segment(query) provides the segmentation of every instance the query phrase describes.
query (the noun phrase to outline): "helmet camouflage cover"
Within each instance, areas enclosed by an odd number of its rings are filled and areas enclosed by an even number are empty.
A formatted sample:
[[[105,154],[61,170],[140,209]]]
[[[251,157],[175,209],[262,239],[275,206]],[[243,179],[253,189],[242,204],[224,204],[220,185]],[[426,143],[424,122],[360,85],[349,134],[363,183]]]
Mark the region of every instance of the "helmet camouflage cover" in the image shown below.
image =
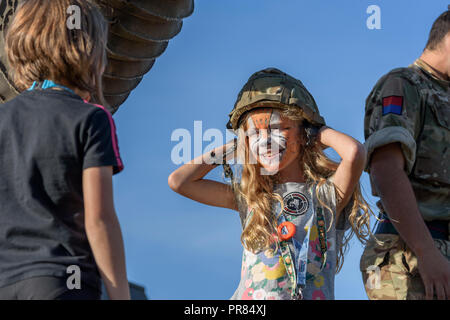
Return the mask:
[[[229,115],[230,119],[227,125],[227,128],[235,130],[239,127],[239,120],[244,113],[253,109],[263,107],[270,107],[285,108],[298,107],[303,114],[304,118],[313,124],[320,125],[324,125],[325,121],[320,115],[317,105],[313,97],[304,86],[300,80],[296,79],[277,69],[273,68],[268,68],[257,72],[252,75],[239,93],[238,97],[233,109]]]

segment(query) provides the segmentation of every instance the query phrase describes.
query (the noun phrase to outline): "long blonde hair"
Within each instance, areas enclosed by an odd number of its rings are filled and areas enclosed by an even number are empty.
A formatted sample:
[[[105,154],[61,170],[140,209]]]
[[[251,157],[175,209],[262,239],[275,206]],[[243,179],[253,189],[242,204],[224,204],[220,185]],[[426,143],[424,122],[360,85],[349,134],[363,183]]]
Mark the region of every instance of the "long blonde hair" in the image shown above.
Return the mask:
[[[277,182],[277,175],[260,175],[261,165],[249,161],[250,155],[247,138],[243,128],[251,112],[249,112],[242,116],[238,133],[238,153],[245,157],[242,167],[240,183],[235,185],[238,195],[244,199],[248,207],[254,211],[250,221],[245,226],[241,236],[241,242],[248,251],[257,252],[271,246],[276,232],[276,224],[277,216],[273,214],[274,203],[278,201],[281,205],[281,212],[284,207],[283,200],[280,195],[274,192],[274,186]],[[359,241],[365,244],[371,234],[370,227],[370,217],[373,213],[361,193],[360,185],[358,183],[346,208],[348,214],[347,218],[351,227],[351,231],[345,235],[343,240],[340,244],[337,252],[336,273],[342,268],[345,253],[351,238],[355,234]],[[331,221],[334,221],[334,212],[324,203],[319,194],[319,190],[336,171],[338,164],[327,157],[317,144],[305,145],[300,159],[307,185],[315,185],[315,194],[320,204],[325,207],[331,216]],[[281,115],[298,122],[301,129],[301,139],[306,143],[307,135],[302,125],[304,119],[298,107],[280,109]],[[341,200],[336,192],[337,202]]]
[[[102,74],[107,62],[106,47],[108,25],[100,10],[93,2],[84,0],[26,0],[19,6],[7,31],[6,40],[6,51],[9,63],[12,69],[12,77],[15,85],[21,91],[31,86],[34,81],[52,80],[61,84],[68,85],[90,93],[92,98],[97,102],[106,105],[103,93]],[[70,16],[67,12],[70,6],[75,6],[80,9],[80,28],[69,28],[67,22]]]

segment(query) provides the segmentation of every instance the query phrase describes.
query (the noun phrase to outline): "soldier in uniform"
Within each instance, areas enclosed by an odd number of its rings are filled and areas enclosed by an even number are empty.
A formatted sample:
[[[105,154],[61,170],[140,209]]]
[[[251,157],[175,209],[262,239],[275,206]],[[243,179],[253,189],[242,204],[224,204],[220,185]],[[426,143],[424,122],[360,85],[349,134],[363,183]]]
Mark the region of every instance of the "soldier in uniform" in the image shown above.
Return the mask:
[[[367,294],[370,299],[450,299],[450,250],[449,231],[450,209],[450,9],[437,18],[432,27],[426,47],[420,58],[407,68],[394,69],[380,79],[367,98],[364,122],[368,164],[367,170],[370,174],[373,194],[382,199],[377,204],[380,209],[380,218],[375,233],[377,239],[369,241],[361,258],[360,265]]]

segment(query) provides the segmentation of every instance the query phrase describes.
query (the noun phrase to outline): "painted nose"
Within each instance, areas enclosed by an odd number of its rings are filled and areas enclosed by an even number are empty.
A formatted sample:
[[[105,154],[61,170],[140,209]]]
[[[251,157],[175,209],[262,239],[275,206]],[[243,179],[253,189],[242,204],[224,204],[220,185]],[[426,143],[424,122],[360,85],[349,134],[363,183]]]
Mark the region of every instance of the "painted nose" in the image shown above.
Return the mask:
[[[264,130],[260,131],[260,139],[259,148],[264,150],[265,151],[269,150],[271,147],[271,136],[269,132],[268,134],[268,130]]]
[[[268,130],[267,129],[263,129],[261,130],[260,131],[260,137],[265,140],[269,138],[270,136],[270,134]]]

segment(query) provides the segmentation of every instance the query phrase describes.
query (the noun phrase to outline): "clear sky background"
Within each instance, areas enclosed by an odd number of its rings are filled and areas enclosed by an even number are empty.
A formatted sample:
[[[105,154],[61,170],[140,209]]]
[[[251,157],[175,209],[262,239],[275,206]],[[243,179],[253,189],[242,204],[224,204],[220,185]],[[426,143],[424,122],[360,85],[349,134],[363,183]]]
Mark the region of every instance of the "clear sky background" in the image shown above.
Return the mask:
[[[276,67],[300,79],[313,95],[328,125],[364,142],[363,123],[365,99],[378,79],[393,68],[409,65],[421,54],[433,22],[447,7],[448,1],[440,0],[342,0],[338,1],[326,0],[309,1],[299,0],[197,0],[194,14],[185,21],[181,33],[171,41],[168,48],[137,88],[114,116],[116,122],[120,149],[126,170],[114,177],[115,203],[124,236],[129,280],[145,286],[150,299],[229,299],[238,285],[240,277],[242,247],[240,241],[241,228],[238,215],[234,211],[202,205],[174,193],[167,185],[167,177],[177,167],[171,160],[171,150],[178,143],[170,141],[174,129],[185,128],[193,135],[194,121],[201,119],[204,131],[211,128],[220,129],[225,135],[225,126],[239,90],[252,73],[266,67]],[[363,248],[355,239],[346,255],[343,269],[336,277],[336,299],[367,299],[359,270],[359,261]],[[365,12],[369,5],[378,5],[381,10],[381,30],[369,30],[365,23],[370,15]],[[364,173],[361,180],[367,198],[374,206],[375,198],[371,197],[368,176]],[[207,176],[222,180],[220,167]],[[205,141],[203,148],[211,142]]]

